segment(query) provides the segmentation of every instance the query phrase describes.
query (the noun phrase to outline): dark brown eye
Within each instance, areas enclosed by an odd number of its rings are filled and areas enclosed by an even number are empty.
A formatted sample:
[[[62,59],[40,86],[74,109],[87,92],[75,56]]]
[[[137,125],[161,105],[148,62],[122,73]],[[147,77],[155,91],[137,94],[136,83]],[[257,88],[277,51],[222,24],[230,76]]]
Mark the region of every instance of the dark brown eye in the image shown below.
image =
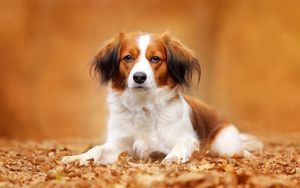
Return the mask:
[[[161,59],[157,56],[153,56],[150,60],[151,63],[158,63]]]
[[[126,61],[124,62],[131,63],[129,62],[133,61],[133,57],[131,55],[127,55],[124,57],[122,58]]]

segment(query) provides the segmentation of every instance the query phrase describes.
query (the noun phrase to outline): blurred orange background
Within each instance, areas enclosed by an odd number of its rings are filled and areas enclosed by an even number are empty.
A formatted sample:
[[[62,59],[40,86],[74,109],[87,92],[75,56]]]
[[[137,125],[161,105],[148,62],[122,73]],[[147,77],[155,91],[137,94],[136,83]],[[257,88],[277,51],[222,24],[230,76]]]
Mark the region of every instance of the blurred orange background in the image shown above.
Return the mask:
[[[187,46],[194,51],[202,65],[202,76],[200,85],[192,87],[188,92],[192,95],[212,105],[231,118],[232,122],[242,130],[260,135],[290,133],[300,133],[300,1],[202,1],[198,0],[190,1],[161,1],[157,0],[141,1],[93,0],[89,1],[51,0],[40,1],[34,0],[0,1],[0,137],[19,139],[59,138],[70,137],[104,137],[107,112],[105,103],[106,87],[99,84],[98,80],[91,78],[89,74],[89,63],[103,42],[121,31],[125,32],[140,31],[161,33],[167,29],[176,36]]]

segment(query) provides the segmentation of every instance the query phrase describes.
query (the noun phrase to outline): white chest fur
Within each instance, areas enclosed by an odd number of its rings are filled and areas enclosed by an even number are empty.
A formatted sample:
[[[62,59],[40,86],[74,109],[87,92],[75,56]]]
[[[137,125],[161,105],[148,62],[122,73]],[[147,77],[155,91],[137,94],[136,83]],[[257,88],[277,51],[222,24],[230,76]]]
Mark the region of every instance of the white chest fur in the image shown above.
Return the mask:
[[[108,127],[108,142],[119,143],[121,142],[123,148],[125,145],[127,151],[135,151],[142,156],[144,155],[139,153],[150,153],[156,151],[167,153],[169,153],[177,143],[194,142],[197,146],[198,140],[195,132],[193,129],[190,118],[190,107],[180,94],[178,98],[173,98],[178,94],[176,90],[171,90],[167,88],[156,88],[155,90],[149,91],[139,91],[127,90],[120,94],[111,91],[108,96],[108,100],[110,115]]]

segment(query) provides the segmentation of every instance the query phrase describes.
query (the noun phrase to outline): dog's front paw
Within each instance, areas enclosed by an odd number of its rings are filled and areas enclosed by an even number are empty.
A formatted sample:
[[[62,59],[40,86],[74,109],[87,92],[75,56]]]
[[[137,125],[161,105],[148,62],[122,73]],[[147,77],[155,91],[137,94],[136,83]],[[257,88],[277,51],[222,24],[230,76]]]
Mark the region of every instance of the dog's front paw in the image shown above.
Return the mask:
[[[96,164],[99,160],[100,159],[103,148],[103,146],[98,146],[91,148],[91,149],[84,153],[79,155],[67,156],[63,157],[61,160],[61,162],[66,164],[69,163],[77,161],[79,161],[80,165],[88,165],[91,159],[93,159]]]
[[[148,148],[146,142],[144,140],[138,139],[140,140],[136,140],[133,145],[133,149],[136,154],[137,154],[140,159],[144,159],[146,156],[147,158],[148,152],[147,153]]]
[[[187,162],[189,159],[190,158],[183,154],[172,154],[170,153],[163,159],[162,163],[166,164],[174,162],[178,164]]]
[[[72,156],[64,156],[61,160],[62,163],[66,164],[71,163],[77,161],[79,161],[80,166],[81,165],[85,165],[86,167],[89,163],[89,159],[87,158],[82,157],[84,156],[79,155],[76,155]]]
[[[173,162],[180,163],[184,163],[188,161],[192,155],[192,153],[199,150],[199,144],[197,140],[196,141],[192,139],[193,140],[188,140],[188,142],[180,142],[174,146],[170,152],[167,155],[162,162],[165,163],[169,163]]]

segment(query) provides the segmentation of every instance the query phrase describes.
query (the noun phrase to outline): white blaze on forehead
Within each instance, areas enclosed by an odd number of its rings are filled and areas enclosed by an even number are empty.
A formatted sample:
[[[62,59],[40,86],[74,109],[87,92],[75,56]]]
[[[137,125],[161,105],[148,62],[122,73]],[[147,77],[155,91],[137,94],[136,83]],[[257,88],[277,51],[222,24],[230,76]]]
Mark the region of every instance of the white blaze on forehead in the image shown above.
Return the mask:
[[[148,88],[152,88],[156,86],[155,80],[154,77],[151,66],[146,57],[146,52],[148,47],[151,40],[151,39],[150,35],[145,34],[143,35],[138,36],[136,40],[137,40],[139,51],[140,52],[138,58],[137,57],[137,62],[132,69],[129,75],[128,82],[128,84],[129,88],[137,86],[137,82],[136,84],[133,79],[133,75],[137,72],[142,72],[146,74],[147,78],[144,83],[139,85]]]
[[[141,56],[144,55],[145,57],[146,50],[150,41],[150,36],[148,35],[143,35],[139,37],[138,40],[138,44],[140,51]]]

